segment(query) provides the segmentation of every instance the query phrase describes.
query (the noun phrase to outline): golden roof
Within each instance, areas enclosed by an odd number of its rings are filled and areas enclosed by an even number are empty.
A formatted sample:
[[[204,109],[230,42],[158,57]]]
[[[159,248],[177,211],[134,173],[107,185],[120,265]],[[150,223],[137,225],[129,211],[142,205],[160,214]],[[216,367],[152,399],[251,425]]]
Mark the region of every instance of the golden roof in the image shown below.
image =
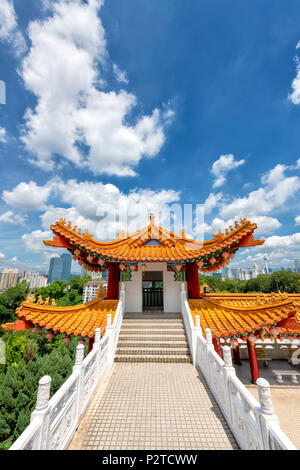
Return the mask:
[[[226,338],[258,331],[265,327],[265,334],[271,326],[289,318],[295,315],[295,327],[289,328],[281,328],[281,334],[300,334],[300,294],[206,294],[200,299],[189,299],[188,301],[192,316],[195,323],[195,316],[199,315],[202,329],[205,335],[205,328],[210,328],[212,332],[212,336],[216,338]]]
[[[110,300],[98,298],[90,302],[76,306],[60,307],[33,303],[32,299],[28,298],[16,311],[18,317],[32,323],[34,326],[38,326],[54,332],[63,333],[70,335],[94,338],[96,328],[101,328],[102,335],[104,334],[107,322],[107,315],[111,313],[113,321],[117,308],[118,300]],[[14,323],[2,325],[2,328],[7,331],[13,329]]]
[[[153,261],[160,262],[193,261],[204,260],[203,271],[217,270],[229,263],[222,256],[222,252],[227,251],[232,258],[236,250],[242,247],[254,246],[263,244],[265,240],[254,240],[253,233],[258,226],[246,219],[241,219],[240,223],[236,222],[234,227],[230,226],[224,233],[220,232],[213,236],[213,240],[205,241],[198,241],[188,238],[183,230],[180,235],[165,229],[155,224],[154,216],[151,215],[149,225],[129,235],[121,231],[117,240],[106,242],[101,242],[94,240],[93,236],[86,232],[82,234],[76,227],[72,227],[71,222],[67,223],[65,219],[61,219],[50,227],[55,235],[54,240],[45,240],[44,243],[49,246],[62,247],[66,248],[73,253],[79,249],[75,259],[84,261],[84,267],[93,270],[99,269],[98,260],[103,259],[107,261],[126,262],[149,262]],[[208,260],[212,257],[216,258],[214,265],[210,265]],[[86,260],[89,255],[93,259]]]

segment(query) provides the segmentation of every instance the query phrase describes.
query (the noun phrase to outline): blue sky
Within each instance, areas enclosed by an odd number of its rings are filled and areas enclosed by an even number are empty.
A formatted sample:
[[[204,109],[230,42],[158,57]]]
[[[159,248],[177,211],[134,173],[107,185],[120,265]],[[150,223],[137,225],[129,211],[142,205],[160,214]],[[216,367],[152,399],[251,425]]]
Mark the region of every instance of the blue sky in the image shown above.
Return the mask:
[[[299,201],[300,179],[300,69],[298,60],[300,35],[300,6],[298,1],[254,1],[150,0],[104,0],[25,0],[0,0],[0,78],[7,86],[6,105],[0,105],[0,267],[17,265],[20,269],[47,270],[50,256],[58,253],[43,246],[42,239],[50,237],[49,226],[62,216],[100,237],[99,211],[106,211],[109,230],[113,233],[118,227],[111,214],[121,202],[145,211],[166,212],[171,204],[204,204],[205,239],[232,223],[235,217],[243,216],[258,223],[257,237],[266,239],[265,246],[241,251],[231,265],[249,267],[255,262],[262,267],[264,255],[268,255],[271,267],[292,266],[294,258],[300,258],[300,216]]]

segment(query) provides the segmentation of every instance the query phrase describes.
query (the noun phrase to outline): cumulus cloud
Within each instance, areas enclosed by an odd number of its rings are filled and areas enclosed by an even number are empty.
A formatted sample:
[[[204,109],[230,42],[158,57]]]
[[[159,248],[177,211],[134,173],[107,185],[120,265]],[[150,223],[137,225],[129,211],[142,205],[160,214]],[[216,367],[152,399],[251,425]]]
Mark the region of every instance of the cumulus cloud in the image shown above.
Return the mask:
[[[0,127],[0,143],[5,143],[6,141],[6,129],[2,127]]]
[[[300,187],[300,180],[298,176],[294,176],[286,177],[285,172],[287,168],[285,165],[278,164],[265,175],[262,177],[261,181],[263,186],[254,191],[250,192],[248,196],[240,198],[236,198],[229,204],[223,205],[220,211],[220,215],[223,217],[245,216],[250,217],[267,214],[275,209],[279,209],[283,207],[287,200],[291,198],[296,194]]]
[[[12,0],[0,0],[0,41],[5,41],[12,44],[15,52],[18,56],[22,54],[26,49],[26,45],[25,40],[22,34],[18,29],[17,18]]]
[[[4,259],[5,257],[5,255],[4,254],[0,252],[0,259]]]
[[[227,155],[221,155],[220,158],[213,163],[211,170],[215,177],[215,181],[214,182],[213,187],[217,187],[221,186],[225,183],[227,174],[232,170],[244,164],[246,160],[240,160],[236,161],[233,154],[229,154]]]
[[[121,70],[116,64],[113,64],[113,70],[115,77],[118,82],[128,84],[129,82],[126,72]]]
[[[295,225],[300,225],[300,216],[296,216],[295,219]]]
[[[257,228],[255,231],[255,235],[259,235],[263,234],[264,235],[272,233],[282,225],[278,219],[273,217],[263,216],[257,216],[251,218],[251,222],[257,223]],[[222,231],[229,226],[233,226],[236,219],[232,218],[227,220],[226,221],[216,216],[210,224],[205,224],[205,232],[209,234],[213,233],[217,233],[219,229]]]
[[[119,92],[111,91],[105,92],[101,90],[103,64],[109,60],[106,45],[105,32],[98,14],[103,1],[95,0],[70,2],[66,0],[59,0],[50,4],[51,14],[46,19],[33,21],[29,27],[29,35],[31,42],[31,49],[23,61],[21,73],[26,86],[37,98],[37,106],[33,109],[27,109],[25,116],[26,123],[22,139],[26,147],[32,154],[31,162],[46,170],[54,169],[54,161],[57,156],[74,164],[78,167],[85,167],[97,174],[104,173],[121,176],[135,176],[134,168],[143,157],[153,157],[158,153],[165,141],[165,127],[169,121],[168,109],[154,109],[152,114],[134,119],[132,114],[138,103],[134,95],[123,90]]]
[[[39,210],[43,209],[53,187],[52,182],[44,186],[38,186],[35,182],[31,181],[29,183],[23,182],[19,183],[12,191],[4,190],[2,194],[3,200],[9,205],[26,209],[33,210]]]
[[[218,194],[210,193],[206,200],[204,204],[204,216],[209,213],[218,206],[223,196],[222,193],[216,193]]]
[[[15,214],[11,211],[7,211],[1,215],[0,216],[0,222],[8,223],[16,225],[23,225],[27,216],[25,215]]]

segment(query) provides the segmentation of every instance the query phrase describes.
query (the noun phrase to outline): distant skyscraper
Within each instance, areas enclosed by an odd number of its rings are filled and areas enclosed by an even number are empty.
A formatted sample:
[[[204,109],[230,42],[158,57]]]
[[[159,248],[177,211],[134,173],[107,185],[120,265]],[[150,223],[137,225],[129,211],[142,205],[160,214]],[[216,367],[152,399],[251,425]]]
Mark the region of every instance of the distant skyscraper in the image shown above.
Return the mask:
[[[59,258],[55,257],[56,258],[51,258],[50,262],[48,278],[48,284],[50,284],[55,281],[58,280],[62,280],[66,282],[69,282],[70,278],[71,266],[72,259],[71,255],[67,254],[62,254]]]
[[[295,271],[296,273],[300,273],[300,259],[296,259],[294,260],[295,264]]]
[[[62,275],[61,279],[66,282],[68,282],[70,281],[70,277],[72,260],[72,256],[70,254],[66,254],[66,253],[61,255],[62,265]]]
[[[18,269],[14,269],[4,268],[1,278],[0,283],[0,290],[4,290],[11,287],[15,287],[17,283],[18,277]]]

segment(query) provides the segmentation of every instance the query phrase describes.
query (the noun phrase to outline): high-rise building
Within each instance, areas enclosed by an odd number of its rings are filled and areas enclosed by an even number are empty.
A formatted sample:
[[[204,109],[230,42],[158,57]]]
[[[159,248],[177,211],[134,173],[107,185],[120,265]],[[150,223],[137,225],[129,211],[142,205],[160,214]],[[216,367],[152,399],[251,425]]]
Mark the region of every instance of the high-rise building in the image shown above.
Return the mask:
[[[59,257],[51,258],[50,262],[48,278],[48,284],[50,284],[55,281],[58,280],[62,280],[66,282],[69,282],[70,278],[71,266],[72,259],[71,255],[67,254],[64,254]]]
[[[63,281],[68,282],[70,281],[70,277],[72,260],[72,256],[69,254],[66,253],[61,255],[62,265],[62,278],[61,278]]]
[[[300,259],[296,259],[294,260],[295,266],[295,271],[296,273],[300,273]]]
[[[32,272],[24,271],[22,278],[22,280],[24,280],[28,282],[30,290],[31,289],[39,288],[47,286],[47,277],[43,275],[42,275],[38,272]]]
[[[11,287],[15,287],[17,283],[18,277],[18,269],[14,269],[4,268],[4,269],[1,276],[0,285],[0,290],[4,290],[9,288]]]

